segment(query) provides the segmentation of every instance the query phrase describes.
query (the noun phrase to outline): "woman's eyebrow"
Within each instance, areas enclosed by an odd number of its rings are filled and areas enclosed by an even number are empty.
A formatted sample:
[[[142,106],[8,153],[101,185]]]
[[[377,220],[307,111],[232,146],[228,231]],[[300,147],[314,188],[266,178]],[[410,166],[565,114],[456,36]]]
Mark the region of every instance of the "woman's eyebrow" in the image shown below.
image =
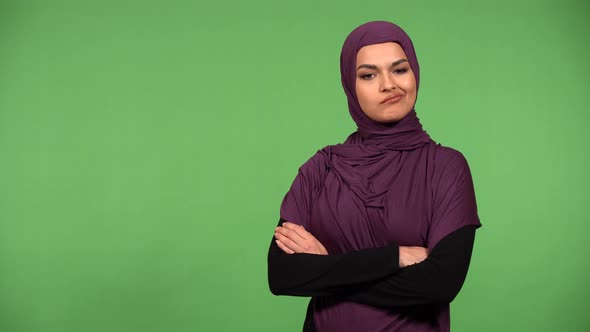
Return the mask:
[[[369,64],[362,64],[358,66],[357,70],[361,69],[362,68],[366,68],[375,70],[379,68],[375,65]],[[407,59],[400,59],[396,61],[394,61],[391,65],[391,67],[394,67],[404,62],[407,62]]]

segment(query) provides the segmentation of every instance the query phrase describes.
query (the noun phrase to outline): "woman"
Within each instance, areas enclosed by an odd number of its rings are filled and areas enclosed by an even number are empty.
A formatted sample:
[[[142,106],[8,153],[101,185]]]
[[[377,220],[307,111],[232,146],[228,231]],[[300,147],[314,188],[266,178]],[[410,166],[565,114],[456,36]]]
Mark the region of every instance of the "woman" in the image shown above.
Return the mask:
[[[272,292],[278,295],[311,296],[303,331],[448,331],[450,327],[449,304],[460,290],[468,270],[476,228],[481,226],[477,213],[474,191],[468,164],[460,152],[435,143],[422,128],[414,110],[419,84],[419,68],[412,42],[402,29],[389,22],[377,21],[364,24],[352,31],[345,41],[341,52],[341,80],[348,99],[349,111],[358,128],[344,143],[323,148],[303,165],[281,205],[279,223],[269,250],[268,261],[269,284]]]

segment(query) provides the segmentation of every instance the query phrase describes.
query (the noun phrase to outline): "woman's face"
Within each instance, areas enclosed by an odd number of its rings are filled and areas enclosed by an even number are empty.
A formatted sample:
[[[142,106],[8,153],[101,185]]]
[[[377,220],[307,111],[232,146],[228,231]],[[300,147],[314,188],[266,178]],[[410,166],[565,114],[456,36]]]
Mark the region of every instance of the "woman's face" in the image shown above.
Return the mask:
[[[368,117],[376,121],[384,123],[399,121],[413,109],[416,99],[416,82],[414,74],[407,60],[405,53],[399,44],[392,42],[363,46],[357,53],[356,66],[356,94],[361,108]]]

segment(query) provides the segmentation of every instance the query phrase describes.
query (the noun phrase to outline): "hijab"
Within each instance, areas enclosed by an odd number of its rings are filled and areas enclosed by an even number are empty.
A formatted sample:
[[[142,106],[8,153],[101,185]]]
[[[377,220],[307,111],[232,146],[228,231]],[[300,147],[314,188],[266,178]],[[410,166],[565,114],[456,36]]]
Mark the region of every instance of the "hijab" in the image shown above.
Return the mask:
[[[430,137],[423,129],[414,108],[404,117],[398,121],[391,123],[380,123],[370,118],[362,111],[356,95],[356,60],[358,51],[364,46],[388,42],[398,43],[404,51],[411,68],[415,76],[417,91],[419,87],[419,67],[413,44],[408,35],[398,26],[392,23],[383,21],[372,21],[364,24],[352,31],[346,39],[342,48],[340,59],[341,81],[348,100],[349,113],[357,125],[357,131],[349,136],[344,144],[333,146],[329,150],[332,167],[367,206],[382,207],[384,195],[388,190],[396,176],[395,171],[387,177],[377,175],[382,173],[399,159],[399,154],[390,153],[394,151],[405,151],[417,149],[430,141]]]
[[[416,80],[416,87],[418,92],[419,86],[420,71],[413,44],[408,35],[398,26],[392,23],[383,21],[372,21],[364,24],[353,30],[345,40],[341,53],[340,59],[341,81],[348,100],[349,113],[359,128],[345,143],[353,143],[362,142],[367,145],[379,145],[391,150],[411,150],[429,141],[429,136],[424,132],[414,109],[402,119],[393,123],[381,123],[371,119],[361,110],[356,94],[356,59],[358,51],[365,46],[388,42],[394,42],[400,45],[405,53]]]

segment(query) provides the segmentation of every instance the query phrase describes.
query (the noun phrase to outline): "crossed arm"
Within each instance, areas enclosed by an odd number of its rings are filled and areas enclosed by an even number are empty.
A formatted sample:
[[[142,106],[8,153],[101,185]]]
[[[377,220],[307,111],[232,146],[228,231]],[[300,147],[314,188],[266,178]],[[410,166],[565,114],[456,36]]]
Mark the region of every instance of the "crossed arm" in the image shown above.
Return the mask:
[[[269,249],[268,261],[269,285],[275,295],[315,296],[336,295],[355,302],[382,307],[392,307],[451,302],[460,290],[468,270],[474,239],[476,226],[465,226],[446,236],[430,252],[424,247],[405,247],[394,244],[384,247],[361,250],[344,254],[330,255],[322,244],[310,233],[298,225],[281,220]]]
[[[287,254],[299,253],[303,253],[323,255],[328,255],[326,248],[312,234],[308,232],[300,225],[288,222],[284,222],[275,229],[276,244]],[[428,257],[428,249],[423,247],[415,246],[399,246],[399,267],[401,268],[421,262]]]

